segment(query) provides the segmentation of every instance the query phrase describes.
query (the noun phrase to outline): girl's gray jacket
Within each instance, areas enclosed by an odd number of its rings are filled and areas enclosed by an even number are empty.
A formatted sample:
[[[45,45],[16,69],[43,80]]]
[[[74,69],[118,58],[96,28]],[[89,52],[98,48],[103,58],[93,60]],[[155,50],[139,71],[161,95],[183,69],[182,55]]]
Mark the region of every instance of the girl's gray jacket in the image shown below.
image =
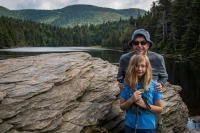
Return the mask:
[[[152,68],[153,80],[154,80],[162,84],[163,87],[165,83],[166,83],[168,78],[168,74],[167,74],[164,60],[163,56],[154,52],[148,51],[148,55]],[[131,58],[135,53],[136,52],[129,52],[131,53],[123,54],[121,57],[119,61],[119,66],[118,71],[117,78],[121,78],[123,76],[124,79],[128,66],[129,62]]]

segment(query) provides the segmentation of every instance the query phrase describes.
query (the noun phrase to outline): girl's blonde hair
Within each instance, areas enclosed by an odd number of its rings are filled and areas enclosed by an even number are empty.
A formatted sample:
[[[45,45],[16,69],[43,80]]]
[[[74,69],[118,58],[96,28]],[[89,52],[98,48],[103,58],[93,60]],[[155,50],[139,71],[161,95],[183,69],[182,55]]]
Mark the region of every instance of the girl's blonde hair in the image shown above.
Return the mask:
[[[134,55],[130,60],[129,64],[128,69],[125,76],[125,83],[133,89],[135,89],[136,86],[138,82],[138,79],[136,67],[140,62],[145,61],[146,65],[146,70],[145,74],[141,77],[140,82],[142,83],[145,90],[148,90],[148,87],[151,81],[152,77],[152,70],[150,62],[147,56],[148,55]]]

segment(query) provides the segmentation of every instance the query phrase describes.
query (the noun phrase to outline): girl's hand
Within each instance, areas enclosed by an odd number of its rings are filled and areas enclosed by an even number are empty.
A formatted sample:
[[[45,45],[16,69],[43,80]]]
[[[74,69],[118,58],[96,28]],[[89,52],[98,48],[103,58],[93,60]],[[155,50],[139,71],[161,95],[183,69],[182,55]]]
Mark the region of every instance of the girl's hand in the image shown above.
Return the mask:
[[[141,98],[135,102],[137,105],[143,108],[146,108],[146,105],[142,98]]]
[[[130,99],[132,102],[133,103],[139,100],[140,98],[141,100],[142,94],[143,93],[139,91],[135,91],[130,98]]]

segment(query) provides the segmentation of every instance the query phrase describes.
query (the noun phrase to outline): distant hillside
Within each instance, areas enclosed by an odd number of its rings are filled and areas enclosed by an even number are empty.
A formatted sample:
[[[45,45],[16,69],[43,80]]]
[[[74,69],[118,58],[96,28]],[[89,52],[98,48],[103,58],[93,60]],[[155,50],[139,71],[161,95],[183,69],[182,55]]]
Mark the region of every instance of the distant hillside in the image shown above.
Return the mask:
[[[19,19],[27,20],[31,20],[53,25],[65,27],[69,26],[72,27],[78,24],[78,25],[89,24],[102,24],[103,22],[110,21],[117,21],[121,19],[124,20],[130,18],[130,16],[133,16],[133,18],[137,18],[139,12],[140,15],[145,15],[143,14],[147,11],[140,9],[133,8],[127,9],[115,9],[99,7],[91,5],[73,5],[69,6],[66,6],[65,8],[53,10],[36,10],[32,9],[20,10],[10,10],[4,7],[0,6],[0,16],[4,16],[11,17]]]

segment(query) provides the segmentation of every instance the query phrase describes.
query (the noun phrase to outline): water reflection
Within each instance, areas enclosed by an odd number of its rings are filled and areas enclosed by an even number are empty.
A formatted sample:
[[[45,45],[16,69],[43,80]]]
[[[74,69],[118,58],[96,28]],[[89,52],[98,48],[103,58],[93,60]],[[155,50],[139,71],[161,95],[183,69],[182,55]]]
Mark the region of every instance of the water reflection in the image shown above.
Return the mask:
[[[190,118],[188,118],[187,128],[188,127],[190,129],[200,129],[200,122],[197,122]]]
[[[5,49],[0,49],[0,51],[16,52],[69,52],[80,51],[84,51],[99,50],[109,50],[111,49],[103,48],[87,47],[25,47],[21,48],[17,48]]]
[[[41,54],[56,53],[60,53],[77,52],[85,52],[89,53],[93,57],[97,57],[102,59],[111,63],[118,63],[119,59],[123,53],[122,51],[118,50],[109,49],[103,48],[85,47],[26,47],[24,48],[3,49],[0,49],[0,57],[1,61],[3,59],[19,57],[28,56],[33,56]]]
[[[165,59],[167,72],[169,76],[168,80],[171,84],[176,85],[180,85],[182,88],[180,94],[184,102],[187,106],[189,109],[189,115],[191,116],[200,115],[200,95],[199,90],[200,86],[200,82],[197,81],[200,81],[200,68],[199,70],[200,65],[198,63],[192,62],[187,62],[179,61],[175,59]]]

